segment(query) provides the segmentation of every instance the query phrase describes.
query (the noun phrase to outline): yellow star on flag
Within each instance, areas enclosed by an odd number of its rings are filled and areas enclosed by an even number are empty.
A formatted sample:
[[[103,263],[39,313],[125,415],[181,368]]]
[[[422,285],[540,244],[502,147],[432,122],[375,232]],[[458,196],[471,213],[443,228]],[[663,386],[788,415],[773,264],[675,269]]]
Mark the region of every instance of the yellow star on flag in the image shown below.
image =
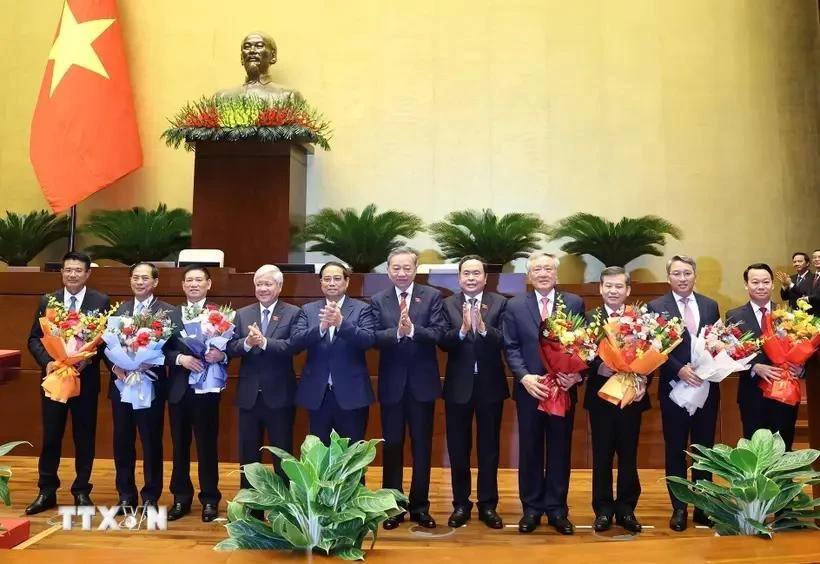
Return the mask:
[[[109,76],[92,44],[104,31],[114,23],[115,19],[99,19],[78,23],[70,8],[68,0],[65,0],[59,31],[49,54],[49,60],[54,60],[50,89],[50,97],[73,64],[82,67],[99,74],[108,80]]]

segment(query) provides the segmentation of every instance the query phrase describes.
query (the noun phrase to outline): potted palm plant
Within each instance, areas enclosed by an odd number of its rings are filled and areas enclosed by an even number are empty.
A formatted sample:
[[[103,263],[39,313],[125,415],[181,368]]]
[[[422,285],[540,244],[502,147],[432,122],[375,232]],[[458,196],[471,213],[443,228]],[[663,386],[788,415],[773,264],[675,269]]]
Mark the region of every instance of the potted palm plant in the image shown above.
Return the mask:
[[[623,217],[619,222],[614,223],[600,216],[581,212],[560,220],[555,226],[547,230],[549,240],[570,239],[561,245],[561,250],[567,253],[577,255],[589,255],[599,260],[605,266],[624,266],[632,260],[644,255],[662,256],[667,235],[679,240],[682,236],[682,231],[676,226],[661,217],[650,215],[634,218]]]
[[[316,436],[308,435],[301,446],[299,459],[278,448],[264,447],[281,459],[282,469],[288,478],[288,484],[268,466],[258,463],[244,465],[243,471],[252,488],[239,491],[235,499],[228,504],[228,523],[226,527],[229,537],[216,545],[215,550],[272,549],[323,553],[347,560],[364,560],[363,542],[368,534],[372,535],[371,550],[375,543],[379,525],[382,521],[403,511],[398,505],[407,503],[407,498],[397,490],[387,489],[372,490],[363,485],[362,480],[368,466],[375,459],[377,439],[350,443],[350,439],[341,437],[333,430],[328,447]]]
[[[305,227],[301,232],[301,240],[312,243],[306,250],[313,252],[322,252],[335,257],[347,263],[354,272],[368,273],[384,262],[390,252],[406,244],[400,237],[411,238],[423,229],[423,221],[417,216],[407,212],[389,210],[378,214],[376,204],[370,204],[359,213],[353,209],[322,209],[316,214],[308,216]]]
[[[714,523],[714,528],[719,535],[757,535],[771,538],[775,532],[799,529],[818,529],[814,521],[820,514],[817,510],[820,499],[814,499],[804,490],[808,486],[820,483],[820,472],[813,470],[812,465],[820,456],[820,452],[811,448],[786,453],[785,444],[779,433],[772,434],[768,429],[760,429],[748,440],[742,437],[735,448],[722,444],[712,446],[692,445],[689,455],[694,461],[692,468],[709,472],[721,478],[723,483],[715,483],[710,480],[699,480],[692,482],[680,477],[667,477],[669,488],[676,498],[703,510]]]
[[[465,255],[473,254],[481,256],[487,264],[490,272],[500,272],[505,264],[517,258],[524,257],[537,249],[540,235],[547,227],[535,213],[508,213],[499,218],[495,213],[488,209],[482,211],[468,210],[450,212],[442,221],[432,223],[428,228],[439,246],[445,259],[457,261]]]
[[[141,261],[152,261],[175,260],[179,251],[191,245],[191,213],[181,208],[169,210],[165,204],[161,204],[154,210],[147,210],[141,207],[136,207],[126,210],[95,210],[82,228],[83,232],[98,237],[106,243],[93,245],[86,248],[86,252],[95,259],[109,259],[128,265]]]
[[[27,264],[52,243],[68,237],[69,233],[69,224],[66,216],[58,216],[45,210],[41,210],[22,214],[11,212],[6,212],[6,219],[0,219],[0,261],[5,262],[11,270],[21,271],[26,270],[40,271],[39,267],[33,266]]]

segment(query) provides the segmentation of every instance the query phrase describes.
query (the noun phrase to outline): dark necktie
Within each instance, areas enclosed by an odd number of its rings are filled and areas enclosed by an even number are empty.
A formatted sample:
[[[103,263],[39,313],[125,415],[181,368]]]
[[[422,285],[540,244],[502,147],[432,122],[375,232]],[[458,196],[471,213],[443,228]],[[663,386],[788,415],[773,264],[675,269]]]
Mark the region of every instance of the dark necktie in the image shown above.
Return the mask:
[[[407,302],[406,300],[407,296],[407,292],[401,292],[400,295],[400,312],[404,312],[407,308]]]
[[[477,332],[476,324],[477,326],[477,312],[476,308],[477,300],[476,298],[471,298],[467,301],[469,301],[470,307],[470,317],[471,325],[473,333]]]
[[[76,312],[77,310],[77,297],[72,295],[70,298],[69,311],[70,312]]]
[[[270,312],[267,308],[266,308],[262,310],[262,333],[265,334],[267,330],[269,324],[270,318],[269,320]]]

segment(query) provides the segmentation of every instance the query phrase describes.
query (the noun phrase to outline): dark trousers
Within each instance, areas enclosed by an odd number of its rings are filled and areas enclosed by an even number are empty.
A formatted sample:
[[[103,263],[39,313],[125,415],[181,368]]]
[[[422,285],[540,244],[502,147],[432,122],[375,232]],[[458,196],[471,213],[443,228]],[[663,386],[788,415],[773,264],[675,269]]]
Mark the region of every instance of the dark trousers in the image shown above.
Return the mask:
[[[352,443],[364,439],[369,416],[369,407],[367,406],[361,408],[346,410],[340,407],[331,386],[326,391],[319,409],[309,411],[309,424],[310,434],[317,436],[324,443],[329,446],[331,430],[335,430],[341,437],[349,438]]]
[[[496,509],[498,502],[498,483],[497,479],[500,450],[500,431],[503,409],[503,402],[483,403],[475,404],[476,392],[470,401],[464,404],[445,402],[446,433],[447,447],[450,465],[454,508],[463,507],[470,510],[473,504],[470,500],[471,486],[471,462],[473,417],[476,421],[476,440],[478,467],[477,499],[479,511],[487,509]]]
[[[642,412],[638,406],[632,405],[624,409],[595,397],[596,406],[589,410],[592,446],[592,505],[596,516],[612,516],[616,514],[621,517],[633,514],[640,495],[641,489],[637,466],[637,458]],[[616,452],[618,461],[617,492],[613,498],[613,459]]]
[[[755,431],[765,428],[773,433],[779,432],[785,444],[787,452],[792,449],[795,433],[796,422],[798,415],[799,405],[792,406],[775,400],[764,398],[760,392],[753,395],[749,394],[740,401],[739,405],[744,437],[750,440]]]
[[[399,403],[391,405],[381,405],[381,421],[385,441],[383,452],[383,487],[403,491],[403,456],[405,436],[405,430],[409,427],[413,462],[412,467],[412,475],[408,509],[411,515],[429,511],[429,490],[434,411],[435,401],[420,402],[406,394]]]
[[[173,450],[173,465],[170,488],[176,502],[190,504],[193,498],[194,490],[190,475],[190,452],[192,432],[196,443],[198,464],[198,474],[200,485],[199,501],[203,504],[218,504],[221,498],[221,493],[218,488],[218,455],[219,405],[221,397],[219,393],[196,394],[189,387],[182,399],[177,403],[169,403],[169,410]]]
[[[661,394],[661,411],[663,431],[665,446],[665,476],[676,476],[686,478],[688,465],[686,452],[690,444],[697,444],[709,447],[713,447],[720,400],[718,385],[709,383],[711,389],[705,405],[690,416],[685,409],[675,404],[668,396],[668,392]],[[699,470],[692,470],[692,480],[712,480],[711,473]],[[686,509],[687,505],[673,496],[670,489],[669,494],[674,509]],[[664,389],[669,390],[668,384]]]
[[[41,491],[54,492],[61,486],[58,474],[62,445],[68,413],[71,413],[76,476],[71,488],[71,494],[76,495],[83,493],[89,494],[92,488],[90,480],[95,454],[95,446],[98,393],[83,393],[68,400],[65,404],[46,398],[41,388],[42,426],[42,447],[38,464],[39,477],[38,486]]]
[[[260,392],[252,409],[239,409],[239,446],[240,466],[261,461],[261,455],[260,448],[265,445],[264,438],[266,430],[269,444],[293,454],[293,431],[295,412],[293,405],[275,409],[266,406]],[[274,455],[274,467],[278,475],[288,484],[289,480],[281,469],[281,461]],[[240,487],[244,489],[251,488],[243,472],[240,477]]]
[[[550,518],[564,517],[568,515],[567,499],[570,475],[571,439],[575,407],[574,402],[568,413],[562,418],[538,411],[536,400],[530,396],[517,400],[517,410],[519,441],[519,493],[524,513],[528,515],[540,515],[545,514]]]
[[[115,482],[120,501],[128,501],[136,507],[138,498],[135,477],[136,455],[136,436],[138,431],[142,446],[144,485],[140,492],[143,501],[158,501],[163,487],[163,454],[164,402],[161,391],[157,390],[156,397],[149,408],[135,410],[131,404],[122,402],[119,398],[111,400],[113,420],[113,447],[116,476]]]

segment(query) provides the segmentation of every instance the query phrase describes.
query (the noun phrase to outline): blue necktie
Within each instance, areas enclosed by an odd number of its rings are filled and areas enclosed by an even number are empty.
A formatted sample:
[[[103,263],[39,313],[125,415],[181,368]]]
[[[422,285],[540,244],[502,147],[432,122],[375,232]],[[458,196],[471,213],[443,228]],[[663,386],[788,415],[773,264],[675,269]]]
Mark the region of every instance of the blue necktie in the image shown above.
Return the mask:
[[[75,312],[77,309],[77,297],[72,295],[70,298],[70,302],[69,309],[70,312]]]
[[[266,333],[269,323],[269,319],[270,311],[267,309],[263,309],[262,312],[263,316],[262,317],[262,330],[263,334]]]
[[[139,315],[143,312],[144,308],[144,304],[140,302],[138,303],[137,304],[135,310],[135,315]]]

